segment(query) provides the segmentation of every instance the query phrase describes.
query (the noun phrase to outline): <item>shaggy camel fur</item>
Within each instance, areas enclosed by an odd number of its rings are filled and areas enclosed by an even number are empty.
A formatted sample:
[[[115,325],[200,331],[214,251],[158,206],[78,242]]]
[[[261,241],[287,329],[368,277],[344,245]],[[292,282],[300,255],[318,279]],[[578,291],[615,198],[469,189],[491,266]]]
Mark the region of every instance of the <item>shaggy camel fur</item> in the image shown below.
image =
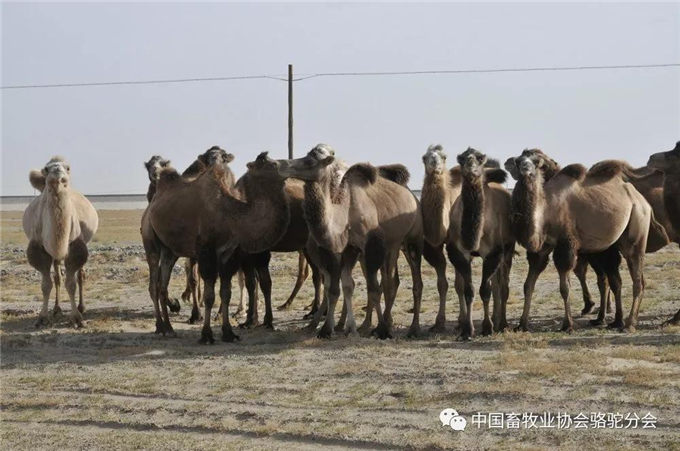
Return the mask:
[[[487,335],[492,334],[494,330],[501,331],[507,327],[506,314],[506,306],[509,293],[509,276],[515,244],[511,221],[511,198],[509,192],[498,183],[489,182],[485,168],[488,157],[475,149],[469,148],[456,158],[461,168],[462,182],[461,193],[454,203],[450,213],[450,224],[447,242],[447,252],[451,262],[462,277],[465,302],[465,308],[462,314],[461,338],[468,339],[474,336],[472,313],[473,292],[471,263],[474,256],[480,256],[483,260],[482,276],[479,293],[484,306],[484,319],[482,325],[482,334]],[[493,323],[490,314],[489,303],[492,293],[494,300]],[[496,169],[499,173],[506,174],[500,169]],[[497,174],[495,180],[500,178]]]
[[[82,269],[88,258],[87,243],[93,238],[98,226],[98,216],[92,204],[81,194],[70,187],[70,166],[62,157],[53,157],[41,171],[34,170],[29,173],[30,184],[41,192],[29,205],[23,213],[23,229],[29,241],[27,255],[29,263],[42,273],[42,283],[43,305],[35,327],[48,324],[48,305],[50,293],[53,286],[50,273],[54,265],[54,284],[56,291],[55,313],[59,312],[59,291],[61,283],[61,262],[65,267],[65,283],[71,304],[71,318],[75,327],[82,327],[82,314],[84,310],[83,295],[83,274]],[[79,289],[79,303],[76,307],[75,298],[76,284]]]
[[[231,295],[231,276],[242,267],[242,255],[260,253],[272,248],[286,232],[290,218],[290,208],[283,180],[277,172],[278,164],[264,153],[259,155],[255,162],[248,163],[248,176],[244,180],[241,193],[235,190],[233,174],[227,165],[234,157],[219,148],[211,156],[210,169],[188,183],[173,169],[164,169],[160,175],[154,200],[148,208],[149,222],[155,235],[158,252],[150,256],[150,290],[156,307],[160,298],[163,316],[157,315],[157,323],[165,333],[173,333],[167,314],[167,288],[171,269],[179,256],[198,258],[200,276],[204,282],[204,321],[200,343],[214,343],[210,320],[215,297],[215,284],[219,274],[221,302],[226,306],[222,310],[222,341],[238,340],[231,327],[228,317],[228,308]],[[244,268],[247,280],[253,280],[248,275],[249,268]],[[266,316],[272,317],[269,305]],[[178,218],[177,211],[184,213]]]
[[[335,160],[333,148],[325,144],[318,144],[303,159],[279,160],[279,171],[283,176],[303,179],[305,193],[303,207],[310,234],[308,249],[310,257],[319,267],[323,275],[327,311],[322,306],[315,315],[310,326],[315,329],[324,311],[326,318],[318,337],[327,338],[333,333],[335,307],[340,293],[341,280],[347,317],[346,333],[355,333],[356,329],[351,300],[354,287],[351,271],[360,256],[364,267],[369,299],[369,313],[372,307],[376,309],[379,323],[374,332],[380,338],[391,337],[391,310],[396,294],[395,282],[397,261],[400,248],[404,246],[413,279],[414,315],[409,334],[416,335],[419,330],[419,318],[422,284],[420,269],[422,250],[422,220],[417,200],[407,188],[379,175],[379,170],[368,164],[357,164],[345,171],[346,165]],[[378,270],[382,271],[382,289],[386,298],[384,315],[380,306],[381,287],[377,277]],[[407,173],[402,166],[400,172]]]
[[[608,326],[634,330],[640,303],[644,288],[643,270],[642,266],[652,215],[651,207],[641,194],[623,178],[635,176],[628,173],[628,166],[619,161],[607,161],[596,164],[589,170],[580,165],[570,165],[556,172],[557,164],[539,150],[525,150],[519,157],[509,159],[505,166],[517,180],[513,195],[513,216],[517,239],[528,250],[529,272],[524,286],[525,303],[519,329],[527,330],[531,299],[538,275],[545,269],[551,251],[560,279],[560,292],[564,302],[565,315],[561,330],[571,332],[573,328],[569,299],[569,273],[574,267],[578,252],[586,254],[602,253],[605,263],[595,265],[605,270],[616,301],[615,321]],[[633,302],[630,315],[624,326],[621,297],[621,283],[616,259],[619,251],[626,260],[633,283]],[[616,252],[607,250],[616,246]]]
[[[423,219],[424,239],[424,248],[423,255],[428,263],[435,268],[437,275],[437,286],[439,297],[439,309],[435,323],[429,330],[436,332],[445,332],[445,310],[448,287],[446,276],[446,268],[447,264],[444,252],[444,245],[447,239],[448,235],[451,208],[460,194],[462,183],[462,178],[460,166],[456,166],[449,170],[446,166],[446,155],[442,146],[438,144],[429,146],[426,152],[422,157],[425,169],[425,173],[420,200]],[[456,270],[455,277],[455,287],[459,300],[459,326],[464,320],[465,304],[463,289],[463,280],[460,274]],[[502,183],[506,176],[504,172],[491,169],[486,174],[488,181]],[[493,164],[498,168],[498,162],[490,160],[486,165]],[[494,179],[500,175],[502,179]]]
[[[672,230],[675,235],[670,237],[676,242],[678,242],[677,237],[680,233],[680,140],[672,150],[651,155],[648,162],[648,166],[659,171],[662,171],[664,175],[663,182],[663,192],[664,208]],[[680,310],[667,322],[669,324],[680,324]]]

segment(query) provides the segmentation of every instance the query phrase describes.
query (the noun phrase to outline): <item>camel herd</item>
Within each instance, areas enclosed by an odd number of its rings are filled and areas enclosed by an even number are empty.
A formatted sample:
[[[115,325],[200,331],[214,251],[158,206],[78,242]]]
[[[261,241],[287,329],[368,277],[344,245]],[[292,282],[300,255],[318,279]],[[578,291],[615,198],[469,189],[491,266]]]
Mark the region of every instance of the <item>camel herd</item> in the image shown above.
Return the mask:
[[[614,320],[607,327],[634,331],[644,289],[643,263],[645,253],[656,251],[671,242],[680,243],[680,141],[669,151],[652,154],[646,167],[634,169],[621,160],[602,161],[588,169],[578,163],[563,167],[539,149],[528,149],[506,161],[504,167],[472,147],[458,155],[455,167],[447,169],[445,153],[441,145],[430,146],[423,157],[425,173],[420,200],[408,189],[409,173],[403,165],[374,166],[365,162],[349,166],[337,158],[332,147],[320,143],[301,159],[273,160],[264,152],[247,165],[247,172],[237,181],[229,166],[235,156],[214,145],[181,174],[166,159],[154,155],[145,165],[149,179],[148,204],[141,220],[141,234],[149,270],[149,291],[156,319],[156,333],[175,336],[168,311],[176,311],[180,305],[167,294],[172,269],[180,257],[186,258],[187,286],[182,298],[193,301],[190,323],[203,320],[200,343],[214,343],[211,322],[218,278],[222,341],[238,340],[229,320],[232,276],[239,273],[241,310],[248,296],[246,327],[258,324],[258,285],[265,303],[264,326],[274,327],[269,268],[271,252],[299,252],[298,281],[289,299],[280,308],[288,308],[311,268],[315,291],[310,314],[312,331],[324,320],[317,336],[327,338],[337,331],[356,334],[359,329],[381,338],[392,337],[392,309],[400,283],[397,262],[401,251],[409,266],[412,280],[413,318],[407,336],[419,336],[422,293],[421,264],[423,258],[436,269],[439,308],[432,331],[445,331],[448,289],[446,255],[455,269],[454,287],[459,301],[458,327],[463,340],[475,336],[472,315],[474,292],[471,261],[475,256],[483,259],[479,293],[483,306],[482,334],[488,335],[508,328],[506,312],[512,263],[517,244],[526,249],[529,271],[524,286],[524,307],[517,330],[527,330],[534,287],[552,254],[565,309],[562,331],[574,330],[569,297],[569,275],[573,270],[583,287],[584,315],[594,308],[585,280],[589,265],[596,273],[600,295],[600,310],[592,325],[603,325],[607,309],[614,308]],[[53,157],[41,171],[30,171],[30,184],[41,192],[24,211],[23,228],[29,240],[27,261],[42,274],[43,304],[36,326],[49,324],[48,303],[52,288],[56,288],[55,314],[59,312],[59,292],[63,262],[73,324],[82,327],[83,299],[83,267],[88,257],[87,245],[97,230],[98,216],[90,202],[70,186],[70,166],[62,157]],[[365,279],[368,297],[364,322],[357,328],[352,301],[355,285],[352,272],[358,261]],[[632,280],[633,298],[629,315],[624,322],[619,265],[624,258]],[[511,194],[503,185],[508,173],[517,181]],[[335,324],[335,307],[342,292],[343,300],[340,320]],[[667,322],[680,324],[680,310]],[[372,326],[373,310],[377,317],[377,328]],[[79,305],[75,299],[75,287],[79,287]],[[610,308],[610,292],[616,302]]]

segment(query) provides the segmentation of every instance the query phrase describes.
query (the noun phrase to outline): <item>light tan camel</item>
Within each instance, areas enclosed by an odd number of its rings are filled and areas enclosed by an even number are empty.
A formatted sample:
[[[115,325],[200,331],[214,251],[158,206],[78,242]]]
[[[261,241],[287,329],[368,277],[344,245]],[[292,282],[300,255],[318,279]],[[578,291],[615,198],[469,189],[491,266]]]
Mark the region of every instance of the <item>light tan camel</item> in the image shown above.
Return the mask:
[[[488,181],[485,166],[487,162],[487,156],[471,147],[457,157],[461,170],[462,180],[461,193],[454,203],[450,213],[450,224],[447,242],[447,252],[451,262],[462,277],[465,302],[465,309],[462,315],[461,339],[469,339],[474,336],[474,326],[472,320],[472,312],[473,292],[471,263],[474,256],[480,256],[483,260],[482,276],[479,293],[484,306],[484,319],[482,325],[482,334],[487,335],[492,334],[494,330],[501,331],[507,327],[506,314],[506,306],[509,293],[509,276],[514,252],[515,240],[512,230],[511,215],[511,198],[509,192],[500,184]],[[490,313],[489,302],[492,295],[494,299],[493,322]]]
[[[70,166],[62,157],[53,157],[41,171],[35,170],[30,172],[29,179],[32,186],[41,192],[23,212],[23,229],[29,241],[27,255],[29,263],[42,273],[42,283],[43,305],[35,327],[48,324],[48,305],[50,293],[53,286],[50,273],[54,265],[54,285],[56,289],[55,312],[58,312],[59,292],[61,281],[61,262],[65,267],[65,283],[71,304],[71,318],[75,327],[82,327],[82,315],[84,311],[83,294],[83,274],[82,269],[88,258],[87,243],[92,239],[98,227],[98,216],[93,206],[83,195],[70,187]],[[79,288],[79,303],[76,307],[75,298],[76,284]]]
[[[663,172],[664,176],[663,181],[663,193],[664,207],[666,214],[674,235],[671,236],[675,242],[678,242],[677,237],[680,233],[680,140],[672,150],[651,155],[647,164],[649,167]],[[680,310],[667,322],[669,324],[680,324]]]
[[[150,291],[157,314],[157,326],[164,333],[174,334],[167,313],[167,288],[171,270],[179,255],[198,259],[200,275],[204,282],[204,322],[200,343],[214,343],[210,320],[215,297],[215,285],[218,274],[220,278],[220,297],[225,306],[222,310],[222,341],[232,341],[239,338],[233,332],[228,317],[228,308],[231,295],[231,278],[242,266],[240,254],[257,254],[273,247],[285,233],[290,219],[290,210],[283,179],[277,172],[278,164],[264,153],[248,165],[248,172],[240,192],[235,191],[233,174],[227,165],[234,157],[220,149],[211,154],[210,168],[191,182],[186,181],[175,171],[169,168],[161,171],[154,199],[147,210],[148,221],[155,240],[154,247],[146,249],[150,267]],[[269,308],[266,316],[272,316]],[[184,213],[178,218],[177,211]]]
[[[615,321],[608,326],[634,330],[644,286],[642,266],[651,222],[662,229],[653,219],[651,206],[644,198],[624,177],[633,177],[622,162],[608,161],[596,164],[589,170],[580,165],[570,165],[555,173],[556,163],[539,150],[525,150],[519,157],[508,159],[506,166],[514,177],[518,177],[513,193],[513,216],[517,239],[527,250],[529,272],[524,286],[525,303],[519,329],[527,330],[531,298],[538,275],[545,269],[551,251],[560,279],[560,290],[566,312],[561,330],[571,332],[573,328],[569,299],[569,273],[574,267],[577,254],[603,253],[604,263],[599,265],[605,270],[616,300]],[[624,326],[617,258],[620,253],[626,259],[633,284],[633,302],[630,315]]]
[[[446,276],[446,258],[444,252],[444,247],[448,234],[451,208],[460,194],[462,183],[462,178],[460,166],[455,166],[449,170],[446,166],[446,155],[442,146],[438,144],[429,146],[426,152],[422,157],[425,169],[425,173],[420,200],[423,219],[424,239],[424,246],[423,255],[428,263],[435,268],[437,275],[437,286],[439,297],[439,309],[435,323],[430,330],[434,332],[445,332],[445,310],[448,287]],[[455,287],[459,300],[459,326],[464,321],[465,303],[463,291],[463,279],[456,270],[455,279]],[[486,174],[488,181],[502,183],[506,176],[504,172],[491,169]],[[497,168],[499,163],[494,161]],[[499,176],[503,179],[495,179]]]
[[[419,330],[419,317],[422,286],[420,267],[422,248],[422,220],[417,200],[409,190],[400,184],[379,176],[379,169],[367,164],[354,165],[345,171],[346,166],[335,159],[334,150],[326,144],[318,144],[303,159],[279,160],[279,171],[283,176],[297,178],[304,181],[304,211],[310,234],[308,249],[309,256],[319,267],[323,275],[326,309],[322,306],[314,317],[310,326],[315,329],[323,312],[327,315],[318,337],[326,338],[332,335],[334,328],[334,314],[342,283],[345,308],[347,312],[346,333],[356,333],[356,327],[351,300],[354,287],[351,271],[357,260],[361,257],[366,277],[370,308],[376,308],[379,323],[374,332],[379,338],[391,337],[391,310],[396,294],[395,279],[397,258],[401,247],[405,248],[413,279],[414,313],[409,335],[416,335]],[[382,271],[382,290],[385,294],[385,314],[380,305],[381,287],[376,274]]]

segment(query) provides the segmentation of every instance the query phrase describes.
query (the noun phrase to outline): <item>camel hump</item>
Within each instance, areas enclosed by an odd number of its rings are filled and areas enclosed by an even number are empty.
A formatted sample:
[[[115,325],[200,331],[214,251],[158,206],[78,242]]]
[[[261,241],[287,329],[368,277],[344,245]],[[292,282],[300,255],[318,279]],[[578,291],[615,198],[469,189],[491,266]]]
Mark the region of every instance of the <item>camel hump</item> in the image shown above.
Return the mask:
[[[460,166],[455,166],[449,170],[450,182],[451,187],[455,187],[459,186],[462,182],[462,174]]]
[[[598,178],[607,180],[620,175],[627,171],[632,174],[633,168],[623,161],[615,160],[604,160],[593,165],[588,171],[587,176],[593,178]]]
[[[485,169],[485,174],[486,182],[489,183],[494,182],[492,183],[504,184],[507,179],[507,172],[502,169],[498,168],[492,168],[494,167]]]
[[[159,171],[158,176],[158,183],[160,189],[160,185],[165,184],[172,183],[182,178],[175,168],[171,167],[164,167]]]
[[[185,170],[182,174],[182,176],[187,178],[192,177],[198,176],[204,171],[206,167],[201,161],[197,159],[188,167]]]
[[[351,182],[365,184],[372,184],[376,182],[378,174],[378,169],[370,164],[368,163],[359,163],[355,164],[348,169],[344,176],[345,179]]]
[[[497,159],[489,158],[488,158],[484,166],[487,168],[501,168],[500,163]]]
[[[400,164],[392,164],[390,165],[384,165],[378,167],[379,175],[382,177],[392,181],[403,186],[407,186],[410,179],[410,174],[408,170],[404,165]]]
[[[579,181],[581,181],[585,178],[587,170],[583,165],[579,164],[572,164],[565,167],[558,172],[558,175],[564,175]]]

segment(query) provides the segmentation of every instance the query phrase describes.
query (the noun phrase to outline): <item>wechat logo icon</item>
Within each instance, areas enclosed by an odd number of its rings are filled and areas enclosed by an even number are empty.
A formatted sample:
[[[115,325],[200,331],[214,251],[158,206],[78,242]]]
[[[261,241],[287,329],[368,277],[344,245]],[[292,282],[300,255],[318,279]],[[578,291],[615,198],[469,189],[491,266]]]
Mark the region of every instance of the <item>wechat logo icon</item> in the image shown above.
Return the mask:
[[[451,408],[446,408],[440,412],[439,418],[443,426],[450,426],[453,430],[458,431],[464,431],[467,423],[466,419],[458,414],[456,410]]]

